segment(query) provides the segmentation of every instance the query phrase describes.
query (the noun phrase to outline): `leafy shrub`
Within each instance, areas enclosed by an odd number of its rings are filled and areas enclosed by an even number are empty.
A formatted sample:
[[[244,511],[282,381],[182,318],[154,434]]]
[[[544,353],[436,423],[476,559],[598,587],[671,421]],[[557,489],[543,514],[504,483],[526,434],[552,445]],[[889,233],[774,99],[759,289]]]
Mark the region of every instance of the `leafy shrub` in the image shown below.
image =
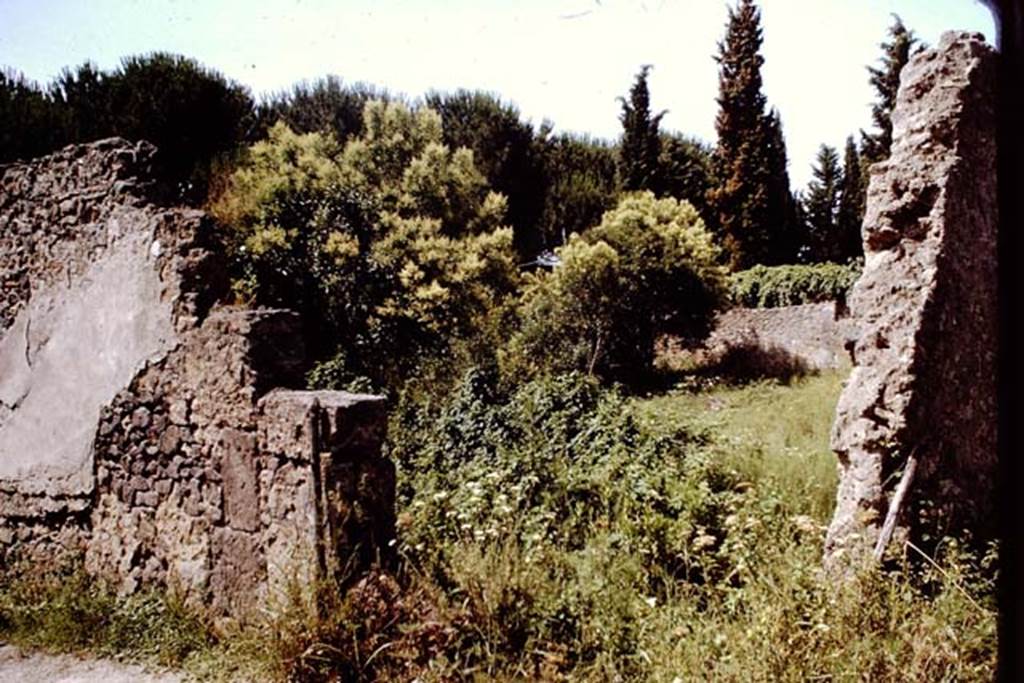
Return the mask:
[[[680,427],[655,431],[638,423],[621,395],[600,389],[594,380],[578,373],[536,380],[503,397],[499,394],[492,376],[470,369],[446,406],[405,406],[396,420],[393,452],[403,475],[403,492],[409,529],[404,541],[409,551],[424,558],[453,542],[512,542],[529,551],[547,546],[583,551],[598,529],[614,535],[620,551],[634,554],[673,576],[719,575],[724,569],[709,559],[724,536],[722,521],[737,501],[729,475],[691,446],[695,439]]]
[[[614,210],[607,212],[599,225],[572,239],[558,251],[562,264],[550,272],[529,274],[520,302],[521,328],[511,340],[505,355],[505,366],[514,374],[530,376],[539,371],[565,372],[573,370],[628,382],[652,368],[655,338],[665,332],[706,330],[714,311],[725,298],[725,271],[718,264],[718,251],[691,204],[671,199],[657,199],[647,191],[624,198]]]
[[[505,198],[489,190],[468,149],[451,150],[443,144],[440,117],[429,109],[411,110],[400,103],[367,102],[362,134],[340,146],[329,133],[296,134],[282,123],[274,124],[266,139],[251,146],[212,209],[226,228],[236,272],[236,292],[253,304],[294,306],[302,315],[308,345],[316,362],[350,363],[342,375],[367,376],[379,384],[396,385],[430,356],[444,355],[455,341],[484,333],[499,302],[518,282],[510,228],[502,226]],[[337,367],[316,377],[318,385],[340,377]]]
[[[775,307],[836,300],[843,300],[859,276],[861,268],[859,264],[843,265],[832,263],[774,266],[758,265],[746,270],[737,272],[730,276],[732,299],[736,305],[750,307]]]

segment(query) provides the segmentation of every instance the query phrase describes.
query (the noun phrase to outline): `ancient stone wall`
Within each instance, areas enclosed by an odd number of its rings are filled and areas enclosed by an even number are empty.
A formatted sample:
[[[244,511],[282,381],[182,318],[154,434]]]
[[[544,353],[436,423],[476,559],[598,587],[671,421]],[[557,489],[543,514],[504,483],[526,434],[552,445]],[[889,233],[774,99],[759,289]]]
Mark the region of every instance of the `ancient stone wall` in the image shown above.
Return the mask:
[[[380,453],[386,417],[380,397],[286,389],[301,385],[305,360],[297,315],[288,311],[239,308],[217,304],[227,283],[208,219],[202,212],[157,206],[155,188],[144,182],[154,148],[114,139],[66,149],[49,157],[0,169],[0,269],[4,307],[0,317],[0,554],[50,556],[67,550],[84,554],[87,569],[127,592],[142,586],[167,586],[218,613],[239,616],[321,578],[364,564],[393,534],[394,471]]]
[[[893,121],[894,139],[890,159],[872,167],[863,232],[866,258],[864,270],[850,297],[850,311],[857,330],[852,352],[854,367],[839,402],[831,441],[841,467],[836,511],[826,538],[826,565],[836,568],[872,554],[887,515],[896,520],[896,537],[923,544],[925,539],[969,529],[978,538],[992,533],[996,447],[996,239],[995,54],[977,34],[945,33],[938,46],[913,57],[903,72]],[[908,494],[897,511],[893,502],[903,480]]]
[[[847,361],[844,347],[846,332],[845,311],[834,302],[815,303],[771,308],[754,308],[738,307],[726,310],[716,316],[714,327],[705,344],[710,350],[751,345],[783,351],[812,369],[818,370],[839,368]]]
[[[156,149],[144,143],[132,145],[122,140],[104,140],[91,145],[70,147],[37,162],[0,168],[0,500],[0,547],[30,539],[65,535],[82,523],[93,493],[91,441],[100,408],[148,361],[170,351],[177,343],[179,331],[197,324],[224,288],[210,243],[210,224],[200,212],[157,208],[148,200],[155,188],[144,181]],[[75,517],[75,525],[56,524],[62,516]]]

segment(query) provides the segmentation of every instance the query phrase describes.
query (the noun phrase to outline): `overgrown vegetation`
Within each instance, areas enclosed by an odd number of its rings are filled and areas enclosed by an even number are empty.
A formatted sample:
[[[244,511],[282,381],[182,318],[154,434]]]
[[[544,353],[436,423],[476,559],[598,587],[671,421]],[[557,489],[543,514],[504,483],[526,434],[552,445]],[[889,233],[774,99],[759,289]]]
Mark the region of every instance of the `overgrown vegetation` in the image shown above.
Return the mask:
[[[751,307],[775,307],[844,299],[859,276],[861,268],[859,263],[844,265],[832,263],[822,263],[811,265],[794,265],[770,267],[760,265],[731,275],[730,280],[732,299],[736,305]]]
[[[418,102],[332,76],[253,103],[244,89],[186,59],[163,55],[131,59],[109,74],[83,64],[45,91],[12,73],[0,73],[0,161],[111,133],[150,138],[168,149],[184,196],[204,200],[221,225],[238,301],[298,310],[310,355],[309,386],[388,392],[394,407],[387,449],[399,468],[399,566],[356,577],[345,594],[323,585],[314,609],[298,604],[241,630],[223,632],[164,595],[120,598],[74,569],[6,573],[0,583],[0,636],[26,645],[121,654],[188,668],[205,676],[305,680],[989,680],[995,660],[994,550],[980,557],[948,538],[931,559],[902,557],[839,588],[819,574],[824,526],[832,510],[836,473],[827,438],[840,380],[837,374],[808,375],[791,357],[759,346],[666,374],[676,387],[650,396],[658,340],[668,334],[700,338],[716,311],[727,304],[773,307],[843,298],[858,274],[857,264],[770,265],[856,256],[865,163],[851,137],[843,158],[823,147],[815,184],[802,200],[790,194],[782,121],[761,93],[760,14],[751,0],[734,7],[719,52],[721,109],[715,148],[685,135],[660,131],[642,67],[622,107],[623,138],[618,144],[535,128],[495,95],[475,92],[431,93]],[[874,86],[887,95],[908,37],[895,33]],[[889,105],[881,102],[872,150],[884,148]],[[526,272],[540,250],[552,250],[557,266]],[[177,113],[171,122],[153,114],[162,108]]]
[[[107,656],[126,657],[165,666],[182,666],[188,659],[213,647],[214,639],[206,622],[172,596],[161,592],[147,592],[120,599],[112,589],[86,575],[78,559],[70,556],[62,566],[39,566],[29,561],[5,567],[0,576],[0,638],[20,645],[62,651],[88,651]]]
[[[492,371],[473,369],[444,400],[406,393],[393,416],[390,453],[400,465],[400,566],[397,573],[371,572],[344,595],[324,590],[319,612],[294,607],[244,631],[212,635],[205,625],[148,598],[119,601],[79,579],[0,585],[0,638],[64,649],[107,648],[185,666],[203,676],[310,680],[727,680],[992,680],[995,664],[994,550],[978,557],[950,538],[928,562],[910,555],[838,588],[819,572],[824,527],[831,513],[837,473],[826,441],[841,377],[828,373],[785,386],[769,382],[632,399],[580,375],[565,375],[504,389]]]

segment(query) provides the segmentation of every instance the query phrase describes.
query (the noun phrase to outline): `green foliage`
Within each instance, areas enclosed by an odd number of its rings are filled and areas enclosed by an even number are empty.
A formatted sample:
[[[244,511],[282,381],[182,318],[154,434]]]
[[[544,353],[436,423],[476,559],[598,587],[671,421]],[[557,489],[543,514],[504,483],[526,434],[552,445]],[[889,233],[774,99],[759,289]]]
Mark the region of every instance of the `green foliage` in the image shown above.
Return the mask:
[[[714,223],[720,230],[731,268],[737,270],[759,263],[773,264],[791,259],[791,241],[787,236],[790,202],[784,140],[778,113],[765,111],[766,99],[762,91],[761,67],[764,61],[760,53],[762,38],[759,10],[752,0],[741,0],[735,8],[730,8],[725,38],[719,45],[719,111],[715,121],[718,140],[713,159],[717,184],[709,191],[708,200],[716,215]]]
[[[442,404],[401,403],[391,426],[392,455],[400,465],[400,517],[402,553],[414,570],[408,590],[413,597],[433,591],[430,620],[444,619],[447,637],[419,651],[435,677],[466,678],[466,671],[497,679],[519,676],[548,680],[699,680],[712,675],[721,680],[805,680],[808,676],[902,678],[908,672],[925,679],[987,680],[996,664],[993,555],[979,556],[949,544],[931,563],[866,574],[840,590],[819,572],[824,526],[834,506],[836,475],[828,434],[841,381],[839,374],[811,378],[790,387],[768,384],[628,401],[580,375],[542,379],[503,395],[488,372],[472,371]],[[418,620],[405,630],[424,627]]]
[[[751,307],[775,307],[844,299],[860,274],[861,266],[857,263],[846,265],[831,263],[778,266],[774,267],[758,266],[730,275],[730,283],[733,302],[737,305]]]
[[[566,243],[569,235],[583,231],[599,222],[603,213],[613,207],[618,199],[617,163],[615,149],[604,142],[587,137],[563,134],[549,138],[545,137],[540,142],[547,187],[539,229],[544,247],[550,249]]]
[[[170,601],[150,597],[117,598],[79,572],[53,576],[53,581],[0,579],[0,636],[19,645],[144,656],[213,680],[527,680],[631,681],[670,680],[775,681],[864,679],[989,681],[995,676],[997,644],[996,547],[979,552],[946,538],[927,559],[913,553],[884,571],[874,568],[839,586],[820,572],[825,525],[834,505],[837,469],[827,441],[842,376],[834,372],[784,386],[773,383],[627,399],[579,374],[546,378],[503,392],[489,371],[473,370],[444,399],[421,399],[403,391],[389,430],[390,455],[399,465],[398,523],[402,566],[394,576],[373,569],[346,590],[319,586],[315,605],[295,602],[217,640],[206,626]]]
[[[52,102],[38,85],[27,80],[19,73],[5,69],[0,71],[0,163],[29,158],[43,154],[59,145],[58,113]]]
[[[521,329],[512,337],[505,356],[506,367],[514,374],[532,375],[539,370],[567,371],[577,370],[609,379],[636,380],[652,367],[655,339],[660,333],[701,330],[725,296],[725,273],[717,264],[719,253],[692,205],[669,198],[657,199],[649,192],[625,197],[614,210],[607,212],[599,225],[572,239],[558,251],[562,264],[550,272],[529,274],[520,300]]]
[[[496,628],[486,636],[508,657],[523,642],[566,643],[576,649],[575,658],[620,658],[631,653],[646,595],[662,596],[666,581],[723,581],[732,568],[715,553],[724,536],[725,520],[742,497],[734,477],[696,451],[694,438],[678,427],[664,429],[640,424],[622,396],[600,390],[593,380],[578,374],[543,379],[524,385],[503,401],[488,378],[472,370],[447,404],[439,407],[405,406],[396,418],[392,453],[409,488],[403,489],[403,553],[415,564],[446,573],[449,581],[483,584],[476,591],[483,598],[492,582],[481,571],[499,559],[490,551],[477,556],[472,548],[492,548],[518,564],[514,569],[525,582],[508,598],[524,600],[501,605],[518,635]],[[609,581],[634,595],[635,604],[623,605],[599,589]],[[495,605],[485,623],[499,628]],[[468,566],[467,550],[485,566]],[[620,564],[615,556],[632,559]]]
[[[304,319],[308,345],[317,361],[349,362],[347,371],[325,370],[310,379],[320,385],[335,378],[369,376],[378,384],[390,385],[416,368],[424,355],[441,354],[453,340],[469,337],[485,329],[501,297],[515,288],[517,278],[510,229],[501,226],[505,208],[505,198],[489,190],[468,149],[451,150],[443,144],[440,117],[430,109],[411,110],[402,104],[371,101],[365,107],[363,133],[341,147],[329,133],[296,134],[280,122],[271,128],[267,139],[251,146],[212,209],[226,226],[237,272],[236,289],[245,299],[261,304],[297,306]]]
[[[257,109],[257,130],[261,136],[266,134],[275,123],[281,122],[297,133],[329,133],[342,143],[362,132],[364,106],[368,101],[397,99],[385,91],[368,84],[358,83],[347,85],[338,76],[330,75],[310,83],[304,81],[294,85],[291,89],[273,94],[260,103]]]
[[[833,147],[823,144],[819,148],[815,163],[812,167],[812,179],[807,188],[807,192],[803,199],[808,224],[810,261],[829,261],[840,260],[841,240],[837,225],[837,215],[843,179],[837,152]]]
[[[508,198],[507,220],[513,229],[516,252],[522,262],[534,256],[543,248],[544,242],[538,224],[543,209],[545,192],[542,151],[531,125],[521,120],[519,111],[512,105],[503,102],[495,95],[478,91],[459,90],[453,93],[429,93],[425,99],[427,105],[441,115],[445,143],[450,149],[465,148],[473,152],[475,164],[493,189]]]
[[[86,574],[79,561],[69,561],[62,565],[44,568],[25,563],[6,568],[0,576],[0,638],[22,646],[61,651],[89,650],[101,655],[115,655],[166,666],[181,666],[191,657],[210,649],[215,644],[208,625],[194,612],[173,597],[156,593],[142,593],[121,599],[107,586]]]
[[[836,260],[845,261],[863,256],[863,248],[861,230],[866,200],[866,183],[862,168],[863,163],[852,136],[848,136],[845,146],[836,218],[838,252]]]
[[[62,144],[89,141],[98,137],[117,135],[133,140],[146,139],[158,147],[162,169],[175,185],[179,196],[183,200],[200,202],[205,199],[213,162],[219,156],[230,152],[243,140],[251,125],[254,105],[247,89],[186,57],[160,52],[124,58],[116,70],[101,73],[88,63],[73,71],[66,69],[51,88],[52,97],[64,120],[65,131]]]
[[[0,74],[0,161],[39,156],[71,143],[89,142],[101,137],[120,136],[132,140],[147,139],[159,148],[159,170],[175,191],[175,200],[200,203],[204,200],[218,160],[231,152],[245,136],[252,121],[253,103],[246,89],[193,60],[180,56],[160,52],[126,58],[112,71],[102,71],[88,62],[74,69],[65,69],[44,92],[11,72]]]
[[[629,99],[618,98],[622,109],[619,117],[623,127],[623,132],[619,148],[619,175],[622,189],[627,192],[648,190],[655,192],[659,191],[662,183],[660,176],[659,160],[661,149],[661,143],[658,128],[665,112],[652,115],[647,80],[651,66],[645,64],[637,74],[630,90]]]
[[[908,62],[918,40],[912,31],[906,28],[899,16],[893,14],[893,22],[888,31],[889,40],[880,44],[883,54],[877,67],[868,67],[869,81],[876,93],[876,101],[872,105],[872,118],[876,131],[872,133],[861,132],[862,138],[861,154],[869,164],[888,158],[892,140],[892,113],[895,107],[901,70]]]
[[[712,157],[713,149],[709,146],[695,138],[679,134],[661,133],[661,150],[658,163],[660,179],[660,195],[688,201],[695,207],[707,226],[714,232],[714,228],[710,221],[714,216],[707,203],[707,192],[713,185]]]

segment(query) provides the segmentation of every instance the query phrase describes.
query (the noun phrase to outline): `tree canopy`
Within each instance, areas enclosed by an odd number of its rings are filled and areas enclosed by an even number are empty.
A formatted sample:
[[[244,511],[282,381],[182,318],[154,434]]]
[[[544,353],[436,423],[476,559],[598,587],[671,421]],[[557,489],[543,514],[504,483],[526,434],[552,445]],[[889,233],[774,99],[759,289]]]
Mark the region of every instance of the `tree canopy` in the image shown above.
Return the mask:
[[[637,74],[629,94],[629,98],[618,98],[621,106],[620,120],[623,130],[619,148],[619,175],[622,189],[627,192],[645,190],[656,192],[660,190],[659,158],[661,142],[658,129],[665,111],[652,115],[647,80],[651,65],[644,65]]]
[[[719,65],[719,111],[715,122],[719,139],[712,159],[716,183],[708,192],[708,200],[731,267],[735,270],[749,267],[757,263],[777,263],[795,255],[786,252],[790,199],[786,166],[785,145],[779,116],[774,111],[766,112],[766,98],[762,91],[761,67],[765,61],[760,53],[763,38],[759,10],[752,0],[741,0],[736,7],[730,8],[725,37],[720,43],[716,60]]]

